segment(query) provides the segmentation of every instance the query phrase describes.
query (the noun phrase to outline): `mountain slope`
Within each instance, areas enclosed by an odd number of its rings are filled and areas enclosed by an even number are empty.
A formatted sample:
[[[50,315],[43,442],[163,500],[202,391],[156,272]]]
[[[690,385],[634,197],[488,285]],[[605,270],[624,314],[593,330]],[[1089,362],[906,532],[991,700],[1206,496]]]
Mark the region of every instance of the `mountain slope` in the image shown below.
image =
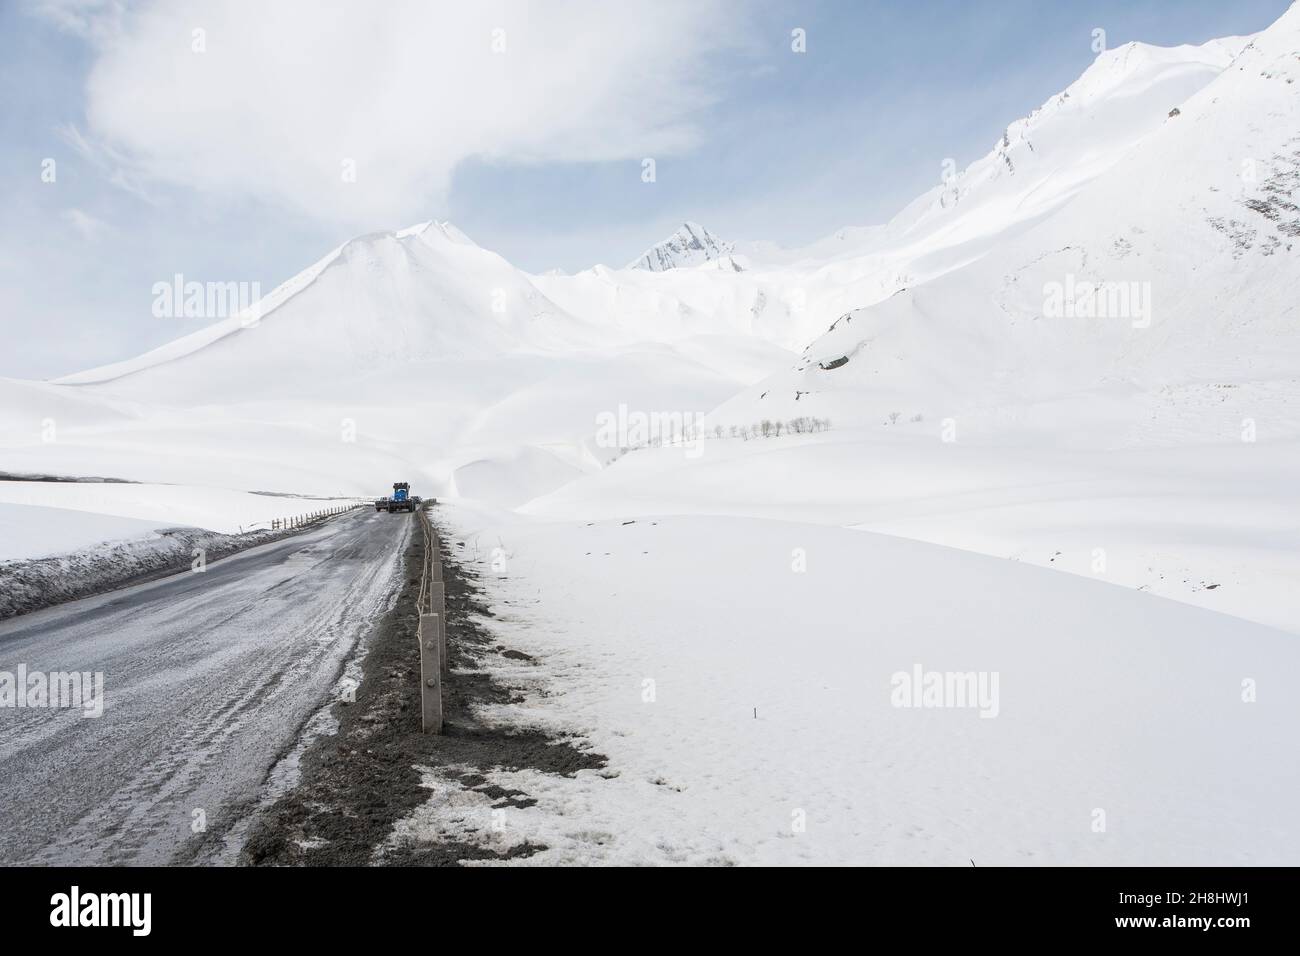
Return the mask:
[[[811,413],[872,422],[899,401],[912,403],[905,411],[951,414],[964,405],[1041,399],[1109,383],[1134,382],[1144,387],[1210,378],[1225,380],[1299,374],[1300,213],[1296,205],[1300,166],[1300,9],[1292,8],[1277,24],[1244,46],[1230,67],[1178,105],[1178,110],[1047,215],[963,264],[898,291],[882,303],[848,312],[808,347],[796,368],[758,384],[719,415],[748,420],[765,408],[767,414]],[[996,168],[992,155],[979,177],[986,184]]]
[[[114,381],[116,391],[160,393],[174,400],[195,389],[251,378],[263,385],[277,377],[269,373],[292,355],[297,366],[319,374],[355,374],[397,363],[446,357],[483,358],[518,350],[572,349],[607,344],[598,328],[563,312],[499,255],[480,248],[449,223],[429,223],[396,232],[369,235],[350,240],[272,292],[252,308],[130,361],[63,378],[62,385]]]

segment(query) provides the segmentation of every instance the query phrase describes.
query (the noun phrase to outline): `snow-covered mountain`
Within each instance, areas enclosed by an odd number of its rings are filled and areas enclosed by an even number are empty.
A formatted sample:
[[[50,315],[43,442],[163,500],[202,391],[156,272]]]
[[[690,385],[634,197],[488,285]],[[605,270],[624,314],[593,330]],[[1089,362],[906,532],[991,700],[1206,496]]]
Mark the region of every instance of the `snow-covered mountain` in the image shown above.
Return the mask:
[[[498,255],[482,248],[449,223],[430,222],[394,232],[366,235],[348,241],[276,289],[255,306],[130,361],[61,378],[62,385],[114,382],[117,393],[164,395],[171,400],[226,387],[234,379],[258,377],[264,390],[275,382],[299,394],[305,384],[300,377],[270,374],[292,355],[296,366],[317,375],[350,375],[431,359],[482,359],[517,350],[573,350],[611,344],[602,327],[574,317],[547,300],[526,277]]]
[[[195,485],[221,479],[255,490],[365,493],[380,472],[407,475],[426,488],[512,502],[525,500],[602,464],[614,451],[591,443],[597,414],[620,406],[682,408],[698,415],[793,356],[780,348],[716,322],[693,329],[658,329],[655,324],[576,315],[551,299],[526,275],[445,222],[353,238],[277,288],[253,307],[134,359],[44,383],[4,382],[5,470],[23,473],[88,474]],[[42,441],[39,422],[57,421],[57,442]]]
[[[1169,113],[1219,76],[1248,39],[1228,38],[1197,46],[1162,48],[1133,43],[1102,53],[1075,83],[1002,131],[987,155],[962,170],[936,162],[935,185],[886,224],[846,228],[807,246],[785,249],[768,242],[724,243],[692,223],[621,271],[598,266],[572,276],[533,276],[534,284],[573,313],[597,321],[630,322],[659,331],[723,326],[767,339],[789,349],[801,350],[845,313],[874,304],[965,265],[1056,214],[1088,184],[1122,161],[1135,146],[1170,120]]]
[[[847,311],[806,349],[798,365],[757,385],[718,414],[742,419],[814,409],[841,419],[875,420],[892,410],[943,415],[976,405],[1048,400],[1093,387],[1130,383],[1144,390],[1198,382],[1284,377],[1300,373],[1300,209],[1300,57],[1300,10],[1294,9],[1257,38],[1162,50],[1132,44],[1103,55],[1083,77],[1033,116],[1012,126],[987,157],[910,207],[887,228],[915,250],[906,266],[911,278],[885,298]]]
[[[1162,51],[1134,44],[1103,55],[1070,89],[1003,135],[988,156],[916,201],[883,228],[848,232],[740,277],[744,284],[797,276],[807,293],[805,312],[827,321],[796,362],[737,394],[705,419],[703,452],[687,457],[672,449],[641,453],[528,504],[527,511],[549,517],[648,514],[725,513],[860,527],[1062,568],[1298,630],[1300,602],[1292,585],[1300,560],[1288,542],[1299,531],[1300,493],[1291,477],[1300,467],[1300,6],[1258,36]],[[830,419],[831,430],[761,439],[756,425],[802,418]]]
[[[700,224],[688,221],[666,239],[648,249],[626,268],[661,272],[726,259],[734,250],[734,244],[719,239]],[[738,269],[738,265],[732,262],[732,267]]]
[[[1163,50],[1135,43],[1102,54],[1081,78],[1026,119],[1012,123],[987,156],[919,198],[885,226],[847,229],[803,249],[781,252],[755,245],[756,262],[692,221],[621,271],[599,267],[574,275],[527,276],[446,222],[351,239],[262,300],[254,316],[236,315],[131,361],[66,377],[63,385],[114,381],[113,393],[175,400],[226,390],[229,382],[255,378],[261,395],[277,389],[300,393],[311,384],[282,374],[285,356],[322,378],[349,377],[421,360],[477,359],[524,351],[556,353],[648,342],[677,342],[697,336],[734,335],[800,350],[846,312],[867,307],[972,262],[1048,217],[1170,120],[1169,112],[1216,78],[1247,41],[1237,38]]]

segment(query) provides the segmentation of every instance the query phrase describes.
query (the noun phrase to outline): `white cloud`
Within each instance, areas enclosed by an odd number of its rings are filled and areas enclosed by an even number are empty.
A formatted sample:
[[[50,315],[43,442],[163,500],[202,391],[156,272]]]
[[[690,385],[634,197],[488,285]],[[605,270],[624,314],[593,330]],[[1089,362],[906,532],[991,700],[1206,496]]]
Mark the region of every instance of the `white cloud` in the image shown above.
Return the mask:
[[[118,154],[104,142],[91,142],[74,124],[66,124],[58,128],[59,136],[84,159],[97,168],[104,177],[114,186],[152,204],[157,203],[138,182],[129,169],[130,161]]]
[[[28,0],[28,7],[35,14],[49,20],[62,29],[87,39],[105,38],[115,29],[123,10],[123,0]]]
[[[509,162],[635,160],[689,149],[698,139],[692,115],[712,99],[709,64],[717,53],[740,43],[735,9],[724,11],[719,0],[640,4],[511,0],[488,3],[434,3],[429,0],[387,0],[382,4],[281,0],[271,3],[170,0],[130,7],[122,16],[112,4],[113,28],[93,31],[97,58],[87,80],[86,112],[90,137],[124,166],[127,176],[272,202],[355,227],[388,228],[434,213],[457,164],[470,157]],[[344,176],[349,161],[355,164],[355,183]],[[84,15],[82,3],[58,3]],[[639,177],[639,163],[629,165],[629,177]]]
[[[63,211],[62,216],[64,220],[71,224],[84,240],[92,242],[96,241],[112,229],[109,224],[77,208],[70,208]]]

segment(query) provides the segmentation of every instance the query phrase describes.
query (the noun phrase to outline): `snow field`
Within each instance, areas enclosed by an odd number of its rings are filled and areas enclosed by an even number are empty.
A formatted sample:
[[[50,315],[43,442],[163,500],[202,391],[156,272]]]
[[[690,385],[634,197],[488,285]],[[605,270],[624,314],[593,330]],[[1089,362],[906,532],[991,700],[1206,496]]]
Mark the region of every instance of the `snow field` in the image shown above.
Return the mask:
[[[577,735],[610,759],[609,768],[568,779],[502,771],[491,778],[539,800],[537,807],[505,809],[505,830],[494,829],[491,800],[457,792],[430,770],[434,795],[402,833],[452,832],[502,848],[529,840],[552,847],[528,862],[822,864],[1257,864],[1295,860],[1300,838],[1289,818],[1298,769],[1290,737],[1300,704],[1287,689],[1300,673],[1300,647],[1289,634],[1106,584],[917,542],[801,523],[697,516],[585,522],[530,520],[466,505],[449,512],[459,540],[479,544],[483,581],[504,640],[541,661],[506,664],[508,678],[547,693],[531,697],[523,720]],[[997,716],[981,717],[978,707],[894,707],[894,674],[927,671],[997,674]],[[500,541],[506,556],[504,573],[493,572],[488,551]],[[1242,701],[1249,679],[1258,682],[1258,700]],[[519,707],[505,707],[499,718],[519,721]]]

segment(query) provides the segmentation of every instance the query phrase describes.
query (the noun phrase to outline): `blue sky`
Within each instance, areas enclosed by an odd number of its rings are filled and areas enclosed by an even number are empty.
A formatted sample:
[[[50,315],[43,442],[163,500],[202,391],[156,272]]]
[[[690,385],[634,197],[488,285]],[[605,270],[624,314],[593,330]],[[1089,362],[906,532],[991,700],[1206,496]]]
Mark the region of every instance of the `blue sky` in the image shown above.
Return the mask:
[[[804,243],[844,226],[881,222],[935,182],[947,157],[963,166],[987,152],[1004,127],[1073,81],[1093,61],[1092,31],[1102,27],[1110,48],[1134,39],[1166,46],[1258,31],[1281,15],[1287,0],[1135,0],[735,3],[666,5],[651,17],[619,4],[597,14],[592,7],[493,0],[471,14],[394,0],[370,23],[371,4],[137,3],[94,0],[13,0],[0,4],[0,208],[0,315],[10,347],[0,353],[0,376],[45,378],[128,357],[196,328],[196,323],[151,316],[152,284],[181,272],[187,279],[260,282],[266,292],[354,234],[435,218],[452,220],[475,240],[529,271],[624,263],[690,218],[726,238]],[[356,154],[359,181],[337,186],[339,158]],[[793,28],[806,30],[807,53],[791,51]],[[656,182],[641,180],[642,158],[656,160]],[[57,161],[56,182],[40,179],[46,158]],[[196,26],[204,30],[203,51],[193,50]]]

